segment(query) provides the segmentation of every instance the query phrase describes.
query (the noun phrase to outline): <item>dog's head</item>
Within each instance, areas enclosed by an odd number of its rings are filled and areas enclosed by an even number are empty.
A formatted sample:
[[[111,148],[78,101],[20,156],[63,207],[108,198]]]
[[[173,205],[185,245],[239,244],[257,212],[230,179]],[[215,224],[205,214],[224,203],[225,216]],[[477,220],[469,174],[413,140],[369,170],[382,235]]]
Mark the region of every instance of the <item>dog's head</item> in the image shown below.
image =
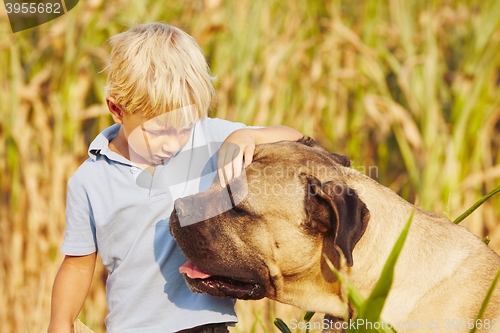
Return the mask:
[[[208,191],[177,200],[170,221],[170,231],[189,261],[181,270],[192,290],[217,296],[244,299],[258,299],[267,297],[279,300],[280,289],[287,283],[316,275],[325,279],[325,266],[321,253],[326,253],[332,262],[339,264],[340,252],[344,255],[348,266],[353,266],[352,250],[366,229],[370,213],[354,190],[345,184],[345,169],[351,165],[349,159],[329,152],[308,138],[295,142],[281,142],[257,146],[252,164],[246,168],[244,175],[231,181],[226,189],[221,188],[216,180]]]

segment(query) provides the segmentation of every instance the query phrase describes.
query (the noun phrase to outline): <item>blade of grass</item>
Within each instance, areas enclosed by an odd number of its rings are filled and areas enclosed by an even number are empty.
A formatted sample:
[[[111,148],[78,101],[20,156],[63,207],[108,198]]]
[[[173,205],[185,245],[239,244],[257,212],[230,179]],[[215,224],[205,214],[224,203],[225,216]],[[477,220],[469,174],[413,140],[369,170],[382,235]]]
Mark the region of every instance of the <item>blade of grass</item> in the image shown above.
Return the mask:
[[[363,320],[367,323],[374,323],[380,320],[380,317],[387,297],[390,291],[394,276],[394,269],[405,242],[414,216],[414,212],[412,212],[404,228],[396,242],[385,264],[380,277],[372,292],[364,304],[363,308],[359,309],[359,316],[356,318]],[[355,332],[351,328],[348,332]]]
[[[281,332],[286,333],[291,333],[290,329],[288,327],[283,321],[282,319],[278,318],[277,317],[274,321],[274,324]]]
[[[307,323],[311,320],[315,313],[315,312],[308,311],[308,313],[307,311],[303,318],[306,323]],[[306,327],[306,333],[309,333],[309,327]]]
[[[277,318],[274,320],[274,324],[281,332],[286,333],[291,333],[290,329],[288,327],[285,323],[281,318]],[[307,323],[311,320],[315,313],[316,312],[307,311],[303,318],[305,323]],[[306,325],[306,333],[309,333],[309,326]]]
[[[459,224],[461,222],[479,207],[486,201],[491,197],[500,192],[500,186],[498,186],[492,191],[484,196],[480,199],[472,206],[466,211],[453,221],[455,224]]]
[[[308,311],[304,316],[304,320],[307,322],[311,320],[315,313],[316,312]]]
[[[260,313],[258,313],[254,312],[255,320],[255,321],[254,325],[258,323],[261,327],[264,333],[270,333],[264,321],[261,317]]]
[[[346,279],[342,275],[334,266],[328,258],[323,253],[323,257],[324,257],[327,264],[336,277],[341,283],[341,284],[347,288],[348,296],[351,304],[355,310],[359,312],[365,307],[366,301],[359,291]],[[384,327],[380,328],[379,332],[390,333],[394,333],[394,331]]]
[[[359,309],[363,307],[366,300],[356,288],[337,270],[333,264],[325,254],[323,254],[325,261],[329,267],[341,284],[347,288],[347,290],[350,302],[355,309]]]
[[[471,329],[470,333],[474,333],[476,331],[477,327],[477,322],[480,321],[483,316],[489,302],[494,291],[498,281],[500,277],[500,269],[499,269],[496,274],[496,275],[494,279],[483,302],[479,312],[473,329]]]

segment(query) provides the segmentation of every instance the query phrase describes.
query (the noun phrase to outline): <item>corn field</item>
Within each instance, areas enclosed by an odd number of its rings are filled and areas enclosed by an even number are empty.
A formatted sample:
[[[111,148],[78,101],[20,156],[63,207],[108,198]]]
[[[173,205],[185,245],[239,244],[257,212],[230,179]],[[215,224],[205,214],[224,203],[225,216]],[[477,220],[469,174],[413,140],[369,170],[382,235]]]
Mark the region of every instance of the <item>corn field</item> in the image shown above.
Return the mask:
[[[65,226],[66,181],[87,156],[87,146],[95,136],[112,122],[104,103],[105,70],[109,48],[106,42],[109,37],[137,23],[160,21],[180,27],[193,36],[204,50],[213,74],[217,75],[218,106],[212,111],[212,116],[253,125],[288,125],[312,137],[331,150],[350,157],[358,170],[367,173],[423,209],[455,218],[482,196],[500,184],[500,1],[492,0],[350,0],[190,0],[186,1],[120,0],[84,0],[65,15],[42,26],[13,34],[4,7],[0,9],[0,332],[45,332],[48,326],[52,283],[63,256],[59,253]],[[303,311],[264,300],[256,302],[238,302],[237,308],[241,322],[232,332],[278,332],[271,324],[275,314],[285,320],[303,315]],[[462,223],[479,237],[491,236],[490,247],[500,253],[500,195],[487,202]],[[106,312],[104,285],[106,274],[100,266],[80,318],[96,332],[104,332],[103,322]]]

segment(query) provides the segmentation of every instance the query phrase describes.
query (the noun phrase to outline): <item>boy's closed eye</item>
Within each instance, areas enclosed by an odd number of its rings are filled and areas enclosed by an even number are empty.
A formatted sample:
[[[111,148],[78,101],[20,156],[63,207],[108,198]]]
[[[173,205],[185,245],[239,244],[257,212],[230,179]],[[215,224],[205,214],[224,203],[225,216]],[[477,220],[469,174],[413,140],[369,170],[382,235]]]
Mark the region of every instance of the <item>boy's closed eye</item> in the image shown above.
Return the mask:
[[[144,129],[143,130],[148,136],[153,137],[159,136],[161,133],[161,131],[155,131]]]
[[[181,129],[175,129],[177,128],[170,127],[163,129],[148,129],[144,127],[142,127],[143,131],[149,136],[153,137],[157,137],[161,135],[182,135],[189,134],[194,126],[191,124]]]

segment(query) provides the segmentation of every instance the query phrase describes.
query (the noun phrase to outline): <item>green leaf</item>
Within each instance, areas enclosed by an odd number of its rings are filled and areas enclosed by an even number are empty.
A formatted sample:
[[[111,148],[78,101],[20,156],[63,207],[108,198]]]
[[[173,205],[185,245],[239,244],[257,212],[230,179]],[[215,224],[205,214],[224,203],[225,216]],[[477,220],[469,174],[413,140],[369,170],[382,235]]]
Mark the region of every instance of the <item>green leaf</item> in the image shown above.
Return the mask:
[[[492,295],[495,289],[495,288],[500,276],[500,269],[499,269],[496,274],[495,278],[494,278],[492,283],[484,300],[481,307],[476,320],[476,324],[482,318],[489,302]],[[471,329],[470,333],[474,333],[476,330],[476,326],[475,324],[473,329]]]
[[[371,294],[366,301],[362,310],[357,318],[364,319],[368,322],[374,323],[379,320],[380,316],[394,278],[394,267],[401,252],[409,231],[410,226],[415,212],[412,212],[403,230],[395,244],[385,264],[381,275],[376,285]]]
[[[304,321],[309,322],[315,313],[315,312],[308,311],[304,316]]]
[[[329,267],[341,284],[347,288],[348,296],[352,306],[357,310],[361,309],[364,305],[365,301],[364,297],[361,294],[349,281],[345,279],[342,275],[335,267],[331,262],[327,256],[323,254],[325,261]]]
[[[274,321],[274,324],[281,332],[286,333],[291,333],[290,329],[288,327],[280,318],[276,318]]]
[[[487,200],[494,195],[500,192],[500,186],[498,186],[492,191],[484,196],[480,199],[472,206],[465,212],[452,222],[456,224],[458,224],[473,212],[479,207]]]
[[[303,318],[305,322],[309,322],[315,313],[315,312],[308,311],[304,316],[304,318]],[[309,327],[306,327],[306,333],[309,333]]]
[[[380,277],[371,294],[368,298],[358,310],[359,315],[357,316],[356,321],[367,323],[372,323],[380,322],[380,316],[387,297],[391,287],[394,276],[394,268],[407,237],[412,220],[413,220],[414,212],[412,212],[404,228],[396,242],[385,264]],[[376,328],[356,325],[355,327],[350,328],[348,332],[395,332],[392,328],[381,325],[378,329]]]
[[[359,313],[363,311],[366,306],[366,301],[359,291],[346,279],[342,276],[340,272],[336,269],[326,255],[322,254],[327,264],[336,277],[340,282],[343,286],[347,287],[348,296],[351,304],[355,310]],[[377,331],[379,332],[390,333],[394,333],[394,330],[382,327]],[[366,330],[362,329],[354,330],[355,331],[363,332]]]

